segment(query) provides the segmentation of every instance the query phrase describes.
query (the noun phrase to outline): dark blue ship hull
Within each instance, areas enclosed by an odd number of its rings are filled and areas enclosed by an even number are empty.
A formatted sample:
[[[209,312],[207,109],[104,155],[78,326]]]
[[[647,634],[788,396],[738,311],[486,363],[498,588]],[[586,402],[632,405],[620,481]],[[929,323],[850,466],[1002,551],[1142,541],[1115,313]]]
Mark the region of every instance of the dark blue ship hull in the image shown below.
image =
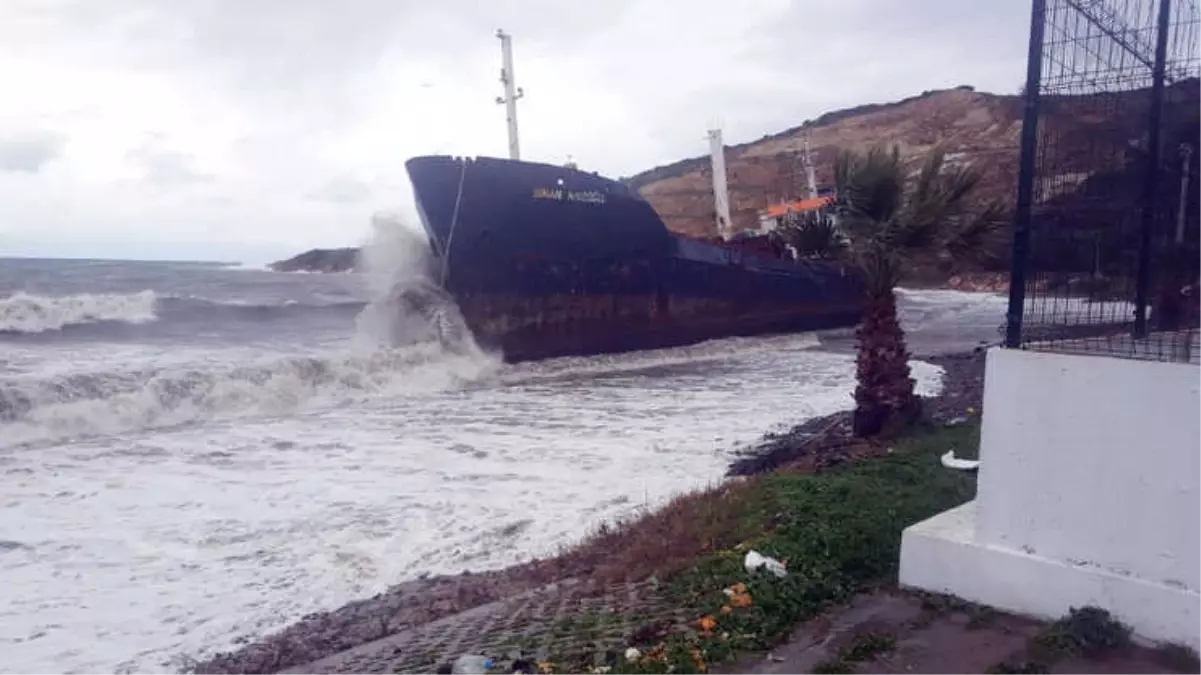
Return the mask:
[[[491,158],[466,159],[426,155],[406,162],[421,219],[440,264],[441,283],[457,302],[469,327],[483,345],[500,349],[508,361],[678,346],[715,338],[804,331],[852,325],[860,319],[862,292],[856,276],[834,263],[800,262],[672,234],[646,200],[622,183],[565,167]]]

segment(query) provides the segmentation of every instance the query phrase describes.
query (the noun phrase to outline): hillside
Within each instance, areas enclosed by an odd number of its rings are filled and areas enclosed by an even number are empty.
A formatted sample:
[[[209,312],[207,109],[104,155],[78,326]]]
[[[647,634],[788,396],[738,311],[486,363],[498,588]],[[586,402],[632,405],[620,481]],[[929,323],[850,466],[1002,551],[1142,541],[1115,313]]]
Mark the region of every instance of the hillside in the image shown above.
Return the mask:
[[[1016,193],[1022,101],[1019,96],[990,94],[962,86],[947,90],[929,91],[894,103],[870,104],[831,112],[787,130],[747,143],[726,147],[726,160],[732,219],[736,230],[756,225],[758,211],[767,205],[800,196],[803,180],[799,160],[806,136],[810,140],[819,186],[832,186],[834,160],[840,148],[863,150],[875,144],[895,145],[913,168],[928,151],[941,144],[946,150],[948,162],[967,163],[982,169],[984,177],[980,198],[1012,200]],[[1039,131],[1054,139],[1054,166],[1058,174],[1041,176],[1036,199],[1040,201],[1077,191],[1082,183],[1100,172],[1117,170],[1143,140],[1148,89],[1093,95],[1044,97]],[[622,180],[635,187],[654,207],[671,230],[683,234],[708,237],[716,234],[708,155],[701,155],[658,167]],[[272,266],[280,270],[339,271],[355,267],[354,249],[310,252]],[[1188,101],[1196,101],[1197,80],[1193,79],[1171,86]]]
[[[314,249],[282,261],[273,262],[268,265],[269,269],[279,272],[294,272],[298,271],[319,272],[346,272],[356,270],[359,265],[359,248],[340,248],[338,249]]]
[[[989,193],[1011,194],[1016,181],[1018,145],[1021,123],[1021,106],[1018,97],[979,93],[966,86],[951,90],[928,92],[893,103],[869,104],[831,112],[793,128],[745,144],[727,146],[727,172],[734,226],[739,229],[755,224],[757,210],[781,198],[796,196],[804,179],[796,167],[804,133],[809,132],[819,184],[831,184],[834,157],[839,147],[864,148],[878,142],[897,143],[906,158],[914,158],[941,141],[947,143],[950,152],[964,152],[973,159],[987,158]],[[638,188],[673,231],[706,237],[716,234],[708,154],[657,167],[622,180]],[[355,266],[348,249],[311,251],[291,259],[271,264],[278,271],[342,271]]]
[[[966,86],[950,90],[929,92],[894,103],[868,105],[832,112],[793,128],[749,143],[727,147],[726,158],[732,220],[736,230],[756,224],[756,211],[782,199],[798,197],[804,181],[798,162],[806,134],[809,138],[819,185],[832,185],[834,160],[839,148],[863,150],[877,143],[897,144],[904,159],[914,162],[937,144],[944,143],[950,160],[971,162],[985,170],[986,196],[1008,196],[1016,189],[1019,139],[1021,126],[1021,102],[1019,97],[977,92]],[[672,231],[698,236],[716,235],[708,155],[704,155],[650,170],[626,179],[653,205]]]

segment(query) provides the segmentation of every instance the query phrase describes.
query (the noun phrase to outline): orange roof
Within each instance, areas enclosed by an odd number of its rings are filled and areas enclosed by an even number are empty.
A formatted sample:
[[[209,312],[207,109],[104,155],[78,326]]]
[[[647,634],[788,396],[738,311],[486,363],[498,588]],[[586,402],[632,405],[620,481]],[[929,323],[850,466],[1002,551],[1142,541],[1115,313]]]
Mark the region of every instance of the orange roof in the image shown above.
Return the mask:
[[[773,205],[760,212],[763,215],[769,217],[778,217],[795,212],[804,212],[819,209],[830,204],[834,201],[833,197],[826,196],[808,199],[796,200],[796,201]]]

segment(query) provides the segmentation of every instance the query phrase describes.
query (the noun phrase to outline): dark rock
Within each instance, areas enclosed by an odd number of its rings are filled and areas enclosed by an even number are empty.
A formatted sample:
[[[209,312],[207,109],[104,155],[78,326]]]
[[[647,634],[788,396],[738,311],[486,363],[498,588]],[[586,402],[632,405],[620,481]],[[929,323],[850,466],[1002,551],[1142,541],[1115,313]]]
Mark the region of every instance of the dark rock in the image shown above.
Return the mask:
[[[359,269],[359,260],[360,248],[339,248],[337,249],[314,249],[285,260],[271,263],[267,266],[274,271],[281,272],[295,272],[299,271],[332,273],[354,271]]]

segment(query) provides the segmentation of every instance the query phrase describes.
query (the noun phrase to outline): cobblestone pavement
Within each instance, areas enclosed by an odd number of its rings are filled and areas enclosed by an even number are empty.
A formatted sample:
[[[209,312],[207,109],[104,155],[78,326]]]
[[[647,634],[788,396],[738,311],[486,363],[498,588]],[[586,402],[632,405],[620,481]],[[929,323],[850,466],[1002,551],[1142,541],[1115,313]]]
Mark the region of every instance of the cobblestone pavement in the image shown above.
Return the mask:
[[[648,625],[682,625],[693,618],[671,604],[653,581],[598,588],[585,582],[568,580],[475,608],[409,629],[285,671],[292,673],[407,673],[430,672],[464,654],[483,654],[499,661],[519,658],[534,659],[585,653],[604,654],[606,650],[622,650],[634,632]]]

